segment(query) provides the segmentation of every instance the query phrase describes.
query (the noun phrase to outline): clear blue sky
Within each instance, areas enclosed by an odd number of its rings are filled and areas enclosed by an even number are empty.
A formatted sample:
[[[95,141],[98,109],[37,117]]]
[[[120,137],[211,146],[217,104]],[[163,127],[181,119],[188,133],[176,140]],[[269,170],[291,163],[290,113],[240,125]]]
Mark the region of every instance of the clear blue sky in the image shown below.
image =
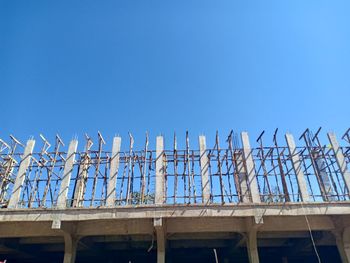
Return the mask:
[[[128,130],[133,133],[137,143],[143,143],[145,131],[149,131],[152,139],[161,132],[170,140],[174,131],[183,137],[187,128],[193,138],[203,133],[212,138],[218,129],[224,138],[231,128],[237,131],[246,130],[250,133],[252,142],[264,128],[271,134],[277,126],[282,132],[290,131],[298,135],[307,127],[315,129],[322,125],[325,131],[334,130],[340,136],[350,124],[350,1],[297,0],[281,1],[206,1],[202,0],[170,1],[86,1],[31,1],[1,0],[0,5],[0,108],[1,116],[0,137],[5,138],[11,133],[25,141],[31,134],[38,138],[39,132],[50,138],[59,132],[66,142],[76,135],[82,138],[85,132],[95,135],[99,129],[109,142],[114,134],[121,134],[126,140]]]

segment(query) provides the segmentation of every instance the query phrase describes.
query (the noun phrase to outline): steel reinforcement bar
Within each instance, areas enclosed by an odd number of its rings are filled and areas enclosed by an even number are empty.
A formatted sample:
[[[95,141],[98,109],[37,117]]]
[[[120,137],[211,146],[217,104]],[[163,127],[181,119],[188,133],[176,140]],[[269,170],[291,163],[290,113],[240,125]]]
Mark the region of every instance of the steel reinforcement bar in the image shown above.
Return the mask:
[[[217,133],[212,147],[208,148],[205,136],[199,136],[198,149],[191,148],[187,131],[184,147],[178,148],[177,136],[174,136],[171,148],[165,148],[163,135],[156,137],[156,149],[149,149],[149,139],[147,135],[142,149],[134,150],[134,137],[129,133],[128,150],[121,151],[122,137],[114,137],[111,149],[106,149],[106,142],[99,132],[95,141],[86,134],[83,151],[78,151],[78,140],[74,139],[66,146],[58,135],[53,145],[42,134],[38,143],[32,138],[25,145],[11,135],[9,141],[0,139],[0,203],[2,208],[54,208],[116,206],[191,204],[200,203],[205,204],[244,203],[324,202],[349,201],[350,175],[349,169],[350,155],[350,129],[341,137],[342,147],[333,132],[327,133],[328,140],[326,144],[321,143],[320,129],[313,134],[308,128],[299,138],[300,145],[296,146],[294,137],[289,133],[280,139],[277,128],[268,147],[265,143],[265,132],[261,133],[252,145],[247,132],[243,132],[239,135],[231,131],[222,144]]]

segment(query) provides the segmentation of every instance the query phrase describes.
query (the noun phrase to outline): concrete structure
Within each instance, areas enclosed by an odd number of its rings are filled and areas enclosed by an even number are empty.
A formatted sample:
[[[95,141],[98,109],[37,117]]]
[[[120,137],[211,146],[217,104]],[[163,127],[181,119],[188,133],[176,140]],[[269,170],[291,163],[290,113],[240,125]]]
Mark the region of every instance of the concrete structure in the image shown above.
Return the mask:
[[[284,147],[252,147],[247,132],[242,132],[241,137],[242,147],[216,148],[207,148],[205,136],[199,136],[199,150],[167,150],[162,135],[156,138],[156,150],[131,151],[127,152],[121,151],[121,137],[114,137],[111,152],[86,148],[82,153],[77,149],[78,141],[74,140],[69,144],[67,152],[34,151],[35,140],[29,140],[22,155],[8,149],[0,151],[1,176],[3,188],[2,196],[8,197],[0,211],[0,260],[7,259],[9,263],[18,262],[159,262],[301,262],[350,262],[350,219],[349,172],[348,168],[350,147],[340,145],[333,133],[328,134],[330,147],[323,151],[322,158],[330,187],[334,194],[331,202],[325,202],[316,178],[317,171],[311,172],[310,158],[304,145],[297,147],[292,134],[286,134]],[[279,169],[283,169],[288,188],[280,192],[281,184]],[[15,160],[10,170],[6,166],[10,157]],[[32,202],[27,193],[35,192]],[[42,201],[45,196],[51,196],[46,203]],[[287,193],[291,201],[285,202]],[[219,187],[219,175],[223,185]],[[224,196],[219,196],[223,189]]]

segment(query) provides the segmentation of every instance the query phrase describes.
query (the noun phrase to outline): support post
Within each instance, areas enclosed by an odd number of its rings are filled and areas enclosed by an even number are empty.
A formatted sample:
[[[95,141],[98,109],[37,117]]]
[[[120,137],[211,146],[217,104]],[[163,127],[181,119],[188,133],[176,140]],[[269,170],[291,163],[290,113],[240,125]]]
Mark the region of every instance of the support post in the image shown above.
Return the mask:
[[[340,231],[333,231],[333,233],[336,239],[336,243],[341,259],[343,263],[350,263],[350,227],[346,227],[342,232]]]
[[[336,196],[335,198],[334,193],[327,171],[327,166],[326,162],[322,157],[322,156],[317,155],[315,158],[316,169],[318,169],[318,172],[322,180],[324,187],[326,196],[322,197],[327,201],[327,200],[332,201],[336,201]]]
[[[209,165],[209,162],[208,157],[206,151],[206,140],[205,136],[199,136],[200,156],[201,177],[202,187],[202,201],[205,205],[210,203],[210,192],[209,173],[208,169]]]
[[[344,182],[348,190],[348,194],[350,195],[350,173],[348,169],[347,168],[347,164],[345,160],[345,158],[337,141],[335,133],[331,132],[330,132],[327,134],[333,150],[335,157],[341,173],[343,177]]]
[[[249,259],[249,263],[259,263],[259,258],[257,242],[257,236],[258,228],[262,225],[260,224],[256,224],[253,218],[246,218],[246,222],[247,232],[246,239],[248,255]]]
[[[61,181],[60,189],[57,201],[57,207],[60,208],[66,208],[67,206],[67,198],[71,176],[75,159],[75,154],[77,150],[78,141],[75,139],[70,142],[67,155],[63,173],[63,177]]]
[[[245,169],[244,162],[243,153],[238,153],[237,155],[236,153],[235,164],[238,177],[239,184],[240,190],[240,201],[244,203],[248,203],[250,202],[249,193],[247,182],[247,174]]]
[[[156,205],[160,205],[164,203],[165,198],[164,187],[164,178],[165,174],[164,159],[164,140],[163,136],[157,136],[156,141],[156,172],[155,199],[155,203]]]
[[[121,141],[121,137],[114,137],[113,141],[112,152],[111,160],[110,165],[110,169],[109,180],[107,190],[107,194],[106,205],[110,207],[111,207],[115,205],[116,197],[116,191],[117,177],[119,168],[120,156]]]
[[[8,208],[17,208],[20,197],[21,192],[25,178],[26,174],[26,172],[30,164],[31,156],[33,152],[35,141],[35,140],[30,139],[32,140],[28,140],[26,145],[22,159],[20,163],[17,175],[12,192],[9,202]]]
[[[261,202],[257,179],[255,171],[254,162],[252,154],[252,149],[251,151],[250,144],[248,134],[247,132],[242,132],[241,135],[242,142],[243,148],[243,152],[245,163],[246,170],[247,174],[248,184],[251,196],[252,202],[255,203],[259,203]]]
[[[76,236],[69,233],[64,233],[64,239],[65,245],[64,258],[63,263],[75,263],[75,261],[77,249],[79,238]]]
[[[72,207],[79,207],[83,206],[83,201],[84,193],[86,186],[86,182],[88,174],[88,171],[87,171],[89,164],[89,158],[90,158],[87,152],[86,152],[83,158],[82,162],[79,167],[79,174],[77,180],[75,189],[74,194]]]
[[[63,235],[64,241],[64,256],[63,263],[75,263],[77,248],[79,240],[81,237],[76,234],[77,226],[75,223],[62,222],[59,218],[57,218],[53,220],[51,228],[56,231],[62,235]]]
[[[294,138],[292,134],[287,133],[285,136],[291,158],[293,168],[296,175],[297,180],[302,201],[305,202],[309,202],[310,200],[309,194],[307,188],[307,186],[301,163],[299,154],[297,153]]]
[[[154,227],[156,232],[157,238],[157,263],[165,263],[165,259],[166,241],[166,230],[165,223],[163,218],[155,218],[154,221]]]

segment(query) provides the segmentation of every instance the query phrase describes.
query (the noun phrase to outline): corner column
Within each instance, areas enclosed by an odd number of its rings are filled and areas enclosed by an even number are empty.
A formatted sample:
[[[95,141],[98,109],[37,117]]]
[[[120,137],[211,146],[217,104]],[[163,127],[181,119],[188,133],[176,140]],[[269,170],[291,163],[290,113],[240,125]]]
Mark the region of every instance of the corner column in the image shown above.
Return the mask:
[[[71,176],[75,159],[75,154],[77,150],[78,141],[75,139],[70,142],[67,155],[63,173],[63,177],[61,181],[60,189],[57,201],[57,207],[60,208],[66,208],[67,206],[67,198]]]
[[[302,168],[299,154],[297,153],[294,138],[292,134],[287,133],[285,136],[291,158],[293,168],[296,175],[299,188],[299,191],[303,202],[309,202],[310,199],[304,174]]]
[[[10,198],[8,207],[11,208],[17,208],[19,201],[21,192],[25,178],[26,174],[26,172],[30,164],[31,156],[33,152],[35,141],[35,140],[30,139],[32,140],[28,140],[26,145],[22,159],[20,163],[17,175]]]
[[[205,136],[199,136],[200,156],[201,179],[202,185],[202,201],[205,205],[210,203],[210,192],[209,173],[208,169],[209,165],[209,162],[208,157],[206,153],[206,140]]]
[[[155,181],[156,179],[155,192],[155,205],[159,205],[163,204],[165,200],[164,185],[165,170],[164,163],[164,140],[163,136],[157,136],[156,141],[156,176]]]
[[[243,152],[248,181],[249,191],[250,189],[251,198],[253,203],[259,203],[261,202],[257,179],[255,171],[254,160],[253,161],[252,151],[250,147],[249,137],[247,132],[242,132],[241,135],[242,142],[243,148]]]
[[[121,141],[121,137],[114,137],[113,141],[112,152],[110,167],[109,182],[108,181],[107,192],[107,196],[106,205],[110,207],[115,205],[116,195],[116,189],[117,177],[119,168],[120,156]]]

